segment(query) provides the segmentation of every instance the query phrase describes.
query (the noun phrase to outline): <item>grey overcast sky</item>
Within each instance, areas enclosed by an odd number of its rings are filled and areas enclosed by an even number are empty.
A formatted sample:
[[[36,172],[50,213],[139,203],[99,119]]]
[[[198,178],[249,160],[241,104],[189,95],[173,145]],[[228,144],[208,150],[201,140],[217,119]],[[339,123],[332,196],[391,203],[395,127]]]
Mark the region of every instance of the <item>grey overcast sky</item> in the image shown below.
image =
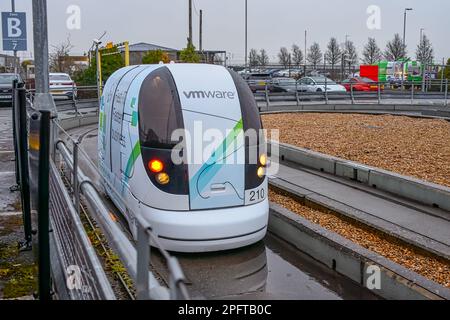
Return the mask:
[[[403,9],[410,6],[415,10],[408,13],[407,36],[408,52],[410,56],[415,56],[415,50],[420,37],[420,29],[424,28],[434,47],[436,60],[450,57],[450,0],[323,0],[319,1],[307,0],[248,0],[249,14],[249,48],[266,49],[271,59],[276,61],[276,54],[281,46],[289,47],[296,42],[303,50],[304,44],[304,29],[308,30],[308,46],[315,41],[319,43],[324,52],[326,44],[331,36],[337,37],[342,44],[348,34],[360,52],[368,37],[375,37],[382,50],[395,33],[403,34]],[[61,43],[69,36],[74,47],[73,54],[81,54],[89,49],[94,38],[107,31],[104,41],[120,42],[128,40],[132,43],[145,42],[176,48],[185,47],[188,30],[188,0],[47,0],[49,17],[49,41],[51,45]],[[244,58],[244,0],[194,0],[194,42],[198,47],[198,12],[201,8],[204,13],[204,49],[225,50],[230,53],[233,61],[242,62]],[[29,52],[20,54],[23,59],[32,56],[31,0],[16,0],[16,10],[28,12]],[[70,5],[78,5],[81,10],[81,30],[69,30],[65,24],[70,15],[65,12]],[[366,11],[371,4],[380,7],[381,25],[380,30],[369,30],[366,23],[369,17]],[[0,0],[0,11],[10,11],[10,0]]]

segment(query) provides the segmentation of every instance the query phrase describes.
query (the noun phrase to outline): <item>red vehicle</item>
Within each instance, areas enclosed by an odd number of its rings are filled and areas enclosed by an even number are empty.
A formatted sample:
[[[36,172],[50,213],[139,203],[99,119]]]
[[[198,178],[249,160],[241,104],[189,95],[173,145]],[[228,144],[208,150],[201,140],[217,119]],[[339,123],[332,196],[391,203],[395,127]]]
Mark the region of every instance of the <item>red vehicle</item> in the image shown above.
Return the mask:
[[[373,91],[378,91],[378,84],[374,81],[372,79],[366,78],[361,78],[356,77],[348,79],[347,79],[342,82],[342,84],[346,89],[349,92],[352,86],[354,91],[366,91],[364,92]],[[383,90],[385,86],[381,86],[380,89]]]

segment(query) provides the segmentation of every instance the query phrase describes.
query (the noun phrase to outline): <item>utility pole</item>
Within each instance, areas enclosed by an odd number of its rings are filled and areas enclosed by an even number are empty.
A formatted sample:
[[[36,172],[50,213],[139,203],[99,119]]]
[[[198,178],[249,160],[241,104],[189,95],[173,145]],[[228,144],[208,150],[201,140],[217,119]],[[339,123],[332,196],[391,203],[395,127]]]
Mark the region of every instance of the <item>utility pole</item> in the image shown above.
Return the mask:
[[[203,48],[202,44],[203,26],[203,10],[200,10],[200,14],[199,31],[199,51],[202,52]]]
[[[307,58],[307,30],[305,30],[304,49],[305,50],[304,53],[305,54],[304,57],[305,70],[306,70]],[[306,77],[306,74],[305,75]]]
[[[40,150],[38,204],[38,243],[39,247],[38,256],[39,264],[38,291],[40,300],[51,300],[51,269],[49,235],[50,230],[49,221],[49,156],[55,154],[54,147],[57,136],[57,131],[56,126],[52,125],[50,120],[51,116],[57,116],[55,104],[53,99],[49,92],[48,38],[47,9],[47,0],[33,0],[32,4],[33,20],[33,29],[35,60],[35,83],[36,91],[34,103],[35,109],[41,113]]]
[[[420,44],[422,44],[423,38],[423,31],[426,29],[422,28],[420,30]]]
[[[245,0],[245,72],[247,72],[248,60],[248,5],[247,0]]]
[[[191,45],[193,44],[193,40],[192,25],[192,0],[189,0],[189,35],[188,44]]]
[[[47,4],[46,0],[33,0],[33,28],[34,40],[35,62],[35,70],[36,94],[49,94],[49,71],[48,56],[49,58],[48,49],[48,38],[47,15]]]

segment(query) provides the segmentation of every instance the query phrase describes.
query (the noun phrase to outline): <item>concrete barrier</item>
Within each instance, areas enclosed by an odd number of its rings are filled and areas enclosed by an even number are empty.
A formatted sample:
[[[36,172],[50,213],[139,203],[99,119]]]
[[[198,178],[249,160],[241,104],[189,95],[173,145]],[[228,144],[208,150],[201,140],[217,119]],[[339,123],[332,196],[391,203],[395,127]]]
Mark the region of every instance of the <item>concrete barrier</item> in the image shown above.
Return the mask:
[[[279,143],[279,155],[275,154],[272,156],[279,157],[281,163],[285,162],[289,162],[293,163],[337,176],[357,181],[380,190],[427,205],[440,208],[444,210],[450,211],[450,188],[440,185],[369,166],[305,149],[286,144]],[[269,142],[268,151],[272,150],[271,145],[274,142]]]
[[[309,221],[298,215],[272,202],[270,207],[269,230],[276,235],[307,254],[343,275],[365,287],[372,283],[374,270],[380,270],[380,287],[372,290],[378,295],[386,299],[414,300],[430,299],[435,300],[450,299],[450,290],[402,266],[397,264],[346,239],[337,234]]]

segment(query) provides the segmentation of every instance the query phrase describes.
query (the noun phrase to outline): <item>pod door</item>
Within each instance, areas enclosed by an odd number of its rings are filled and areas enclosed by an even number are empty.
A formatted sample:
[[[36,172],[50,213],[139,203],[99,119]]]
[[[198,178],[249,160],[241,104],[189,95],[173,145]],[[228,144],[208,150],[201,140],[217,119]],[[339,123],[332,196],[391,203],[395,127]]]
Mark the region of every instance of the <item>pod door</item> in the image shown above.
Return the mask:
[[[197,210],[243,206],[245,202],[245,153],[242,117],[239,100],[233,80],[225,68],[208,65],[178,65],[174,67],[169,66],[178,89],[186,132],[186,144],[189,178],[189,193],[191,210]]]

